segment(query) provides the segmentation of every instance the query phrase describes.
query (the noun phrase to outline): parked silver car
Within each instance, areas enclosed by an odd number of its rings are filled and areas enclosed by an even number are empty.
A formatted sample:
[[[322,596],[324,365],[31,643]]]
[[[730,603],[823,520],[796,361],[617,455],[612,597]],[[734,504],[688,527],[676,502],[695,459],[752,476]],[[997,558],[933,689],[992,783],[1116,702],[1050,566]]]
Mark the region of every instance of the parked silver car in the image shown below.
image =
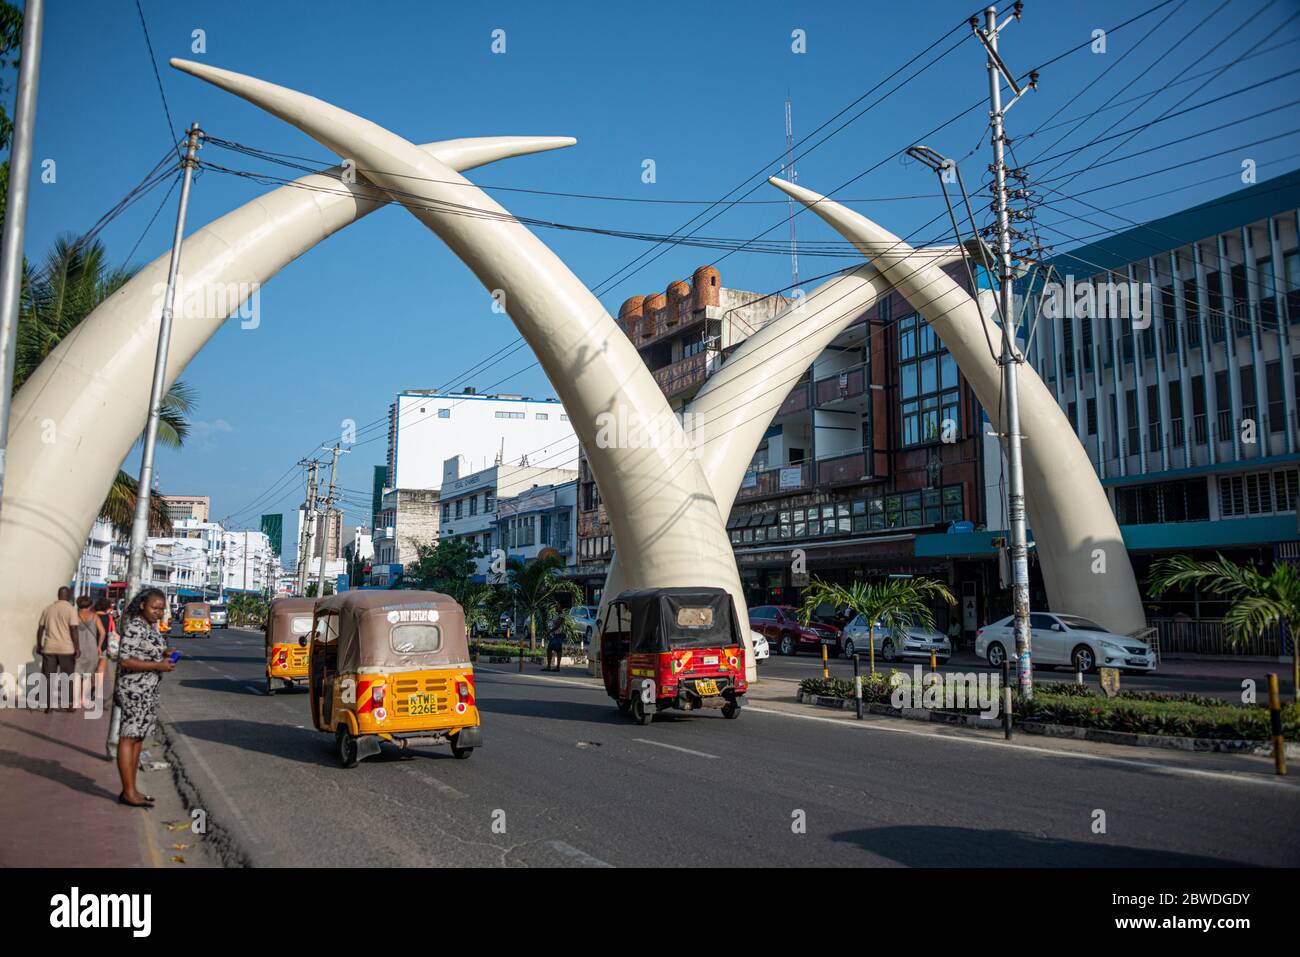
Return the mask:
[[[917,627],[907,628],[900,638],[876,623],[874,643],[876,654],[886,661],[905,659],[923,659],[928,661],[932,650],[938,663],[945,663],[952,654],[951,644],[948,637],[936,631]],[[844,628],[840,637],[840,650],[843,655],[850,656],[855,653],[867,654],[870,637],[870,631],[867,620],[861,615],[857,615]]]
[[[569,610],[568,616],[575,626],[578,639],[585,644],[590,642],[596,629],[598,609],[596,606],[575,606]]]
[[[1110,632],[1101,625],[1080,616],[1061,613],[1030,612],[1032,662],[1036,665],[1049,666],[1071,665],[1076,671],[1090,672],[1099,667],[1113,667],[1128,671],[1150,672],[1156,669],[1156,656],[1144,641]],[[1015,641],[1011,616],[978,630],[975,646],[976,654],[984,658],[995,668],[1000,668],[1003,660],[1009,657],[1014,663]]]
[[[765,636],[758,632],[751,629],[751,641],[753,646],[755,662],[757,666],[770,658],[770,649],[769,644]]]

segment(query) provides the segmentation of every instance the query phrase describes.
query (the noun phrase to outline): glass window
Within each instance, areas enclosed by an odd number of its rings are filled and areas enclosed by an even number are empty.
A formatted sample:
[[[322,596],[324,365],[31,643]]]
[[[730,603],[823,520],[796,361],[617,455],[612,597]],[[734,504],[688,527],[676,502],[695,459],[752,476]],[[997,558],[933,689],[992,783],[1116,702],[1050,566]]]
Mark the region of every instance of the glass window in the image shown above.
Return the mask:
[[[873,498],[868,502],[869,512],[869,525],[871,530],[878,530],[885,528],[885,516],[883,499],[879,498]]]
[[[945,389],[954,388],[957,386],[957,366],[955,360],[950,353],[944,352],[940,358],[940,386]]]
[[[417,654],[435,652],[441,648],[441,633],[438,625],[427,622],[408,622],[394,625],[390,630],[390,638],[392,649],[399,654]]]
[[[916,526],[922,524],[921,496],[918,492],[909,494],[904,497],[904,521],[906,526]]]
[[[892,495],[885,498],[886,527],[892,528],[901,527],[903,523],[902,496],[898,495]]]
[[[450,408],[441,408],[437,410],[438,418],[446,419],[450,418]]]

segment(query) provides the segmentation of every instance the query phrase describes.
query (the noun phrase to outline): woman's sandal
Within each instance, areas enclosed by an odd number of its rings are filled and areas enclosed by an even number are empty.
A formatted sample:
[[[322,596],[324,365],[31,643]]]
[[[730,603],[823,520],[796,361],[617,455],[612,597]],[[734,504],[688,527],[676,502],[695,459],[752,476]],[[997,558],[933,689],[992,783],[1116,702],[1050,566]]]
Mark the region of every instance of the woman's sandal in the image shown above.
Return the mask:
[[[147,809],[151,809],[155,803],[153,798],[146,796],[146,800],[141,803],[130,802],[125,799],[124,793],[120,793],[118,799],[118,804],[130,807],[134,807]]]

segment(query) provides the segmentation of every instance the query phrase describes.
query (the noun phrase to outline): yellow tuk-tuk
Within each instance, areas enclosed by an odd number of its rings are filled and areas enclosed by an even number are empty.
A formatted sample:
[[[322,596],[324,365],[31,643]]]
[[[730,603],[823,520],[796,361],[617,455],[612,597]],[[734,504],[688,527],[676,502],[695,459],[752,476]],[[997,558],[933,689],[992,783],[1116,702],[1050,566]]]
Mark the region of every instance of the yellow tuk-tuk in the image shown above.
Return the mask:
[[[334,733],[339,760],[344,767],[353,767],[362,759],[376,754],[384,741],[406,748],[447,743],[456,758],[467,758],[482,741],[463,611],[448,595],[427,591],[352,590],[317,600],[309,651],[310,704],[316,729]]]
[[[265,631],[266,671],[266,695],[275,695],[277,682],[283,682],[288,688],[307,683],[308,675],[309,640],[312,631],[315,600],[308,598],[282,598],[273,600],[269,609]]]
[[[210,613],[210,606],[206,603],[188,603],[183,606],[182,617],[182,628],[184,634],[192,634],[196,633],[210,635],[211,630]]]

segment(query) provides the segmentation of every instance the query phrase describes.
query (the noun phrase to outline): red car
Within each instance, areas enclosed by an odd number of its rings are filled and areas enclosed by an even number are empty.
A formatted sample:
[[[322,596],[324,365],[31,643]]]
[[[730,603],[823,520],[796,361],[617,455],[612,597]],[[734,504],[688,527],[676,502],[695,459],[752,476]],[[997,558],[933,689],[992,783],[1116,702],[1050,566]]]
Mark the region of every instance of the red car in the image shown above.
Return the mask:
[[[791,606],[758,606],[749,610],[750,628],[765,636],[773,650],[781,655],[796,655],[800,649],[816,651],[822,643],[831,646],[831,652],[838,655],[840,630],[834,626],[812,621],[806,627],[800,622],[797,609]]]

